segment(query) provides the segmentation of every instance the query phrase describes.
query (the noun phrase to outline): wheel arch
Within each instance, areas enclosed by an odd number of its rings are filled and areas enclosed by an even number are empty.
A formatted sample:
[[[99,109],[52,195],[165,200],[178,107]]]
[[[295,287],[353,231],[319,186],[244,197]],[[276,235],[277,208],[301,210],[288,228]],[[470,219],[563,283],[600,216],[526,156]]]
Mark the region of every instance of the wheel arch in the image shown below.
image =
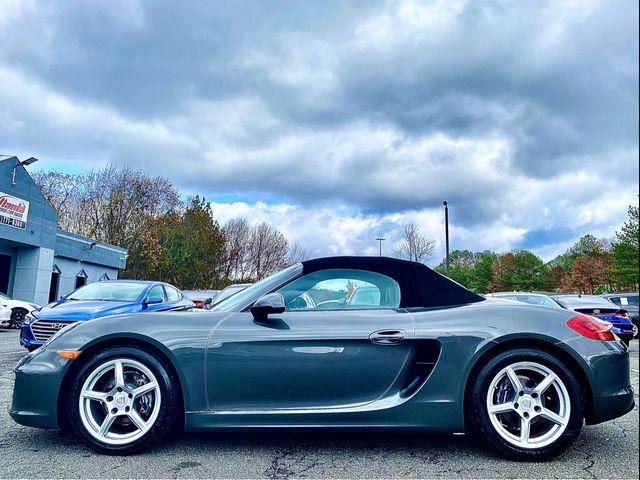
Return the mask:
[[[56,409],[58,429],[64,432],[69,431],[69,420],[65,406],[73,379],[76,374],[86,362],[90,360],[94,354],[107,348],[122,346],[133,346],[155,354],[164,360],[168,368],[170,368],[178,381],[177,387],[181,393],[177,396],[180,400],[179,410],[183,416],[182,421],[182,425],[184,425],[184,416],[186,401],[186,392],[184,386],[184,380],[182,374],[177,369],[173,360],[173,356],[165,347],[160,345],[149,338],[134,336],[118,336],[99,339],[93,342],[83,349],[81,354],[78,359],[72,362],[63,377],[58,393]]]
[[[588,424],[593,414],[593,395],[591,381],[580,359],[576,358],[577,354],[558,344],[557,339],[540,335],[532,337],[508,336],[490,341],[477,351],[467,375],[464,387],[463,398],[463,409],[465,428],[468,423],[467,415],[468,411],[468,405],[471,400],[470,396],[473,389],[473,383],[482,367],[494,356],[505,351],[518,348],[537,348],[550,354],[562,361],[576,378],[583,391],[586,402],[585,409],[585,418]]]

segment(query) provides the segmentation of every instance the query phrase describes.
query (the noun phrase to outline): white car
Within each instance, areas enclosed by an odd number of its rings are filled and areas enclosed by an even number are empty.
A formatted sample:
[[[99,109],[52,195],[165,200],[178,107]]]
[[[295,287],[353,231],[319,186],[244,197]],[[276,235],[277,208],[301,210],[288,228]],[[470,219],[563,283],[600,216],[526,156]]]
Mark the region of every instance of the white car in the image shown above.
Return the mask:
[[[15,300],[8,296],[0,292],[0,328],[21,328],[22,324],[26,315],[34,310],[41,308],[37,304],[19,300]]]

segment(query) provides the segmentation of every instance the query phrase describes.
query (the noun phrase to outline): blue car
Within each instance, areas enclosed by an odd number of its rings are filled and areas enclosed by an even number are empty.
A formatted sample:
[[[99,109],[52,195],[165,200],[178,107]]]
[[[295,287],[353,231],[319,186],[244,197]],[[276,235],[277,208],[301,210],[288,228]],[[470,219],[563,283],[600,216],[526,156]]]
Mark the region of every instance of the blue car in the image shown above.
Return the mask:
[[[593,295],[581,295],[568,294],[564,295],[553,295],[553,299],[557,302],[564,308],[595,317],[601,320],[609,322],[614,326],[612,330],[627,346],[637,333],[637,328],[633,323],[629,312],[610,301],[602,297]]]
[[[149,312],[190,309],[194,307],[194,303],[183,295],[181,291],[171,285],[162,282],[124,280],[102,281],[88,284],[61,298],[57,301],[32,312],[26,316],[20,335],[20,344],[31,352],[42,345],[59,330],[73,323],[126,313]]]

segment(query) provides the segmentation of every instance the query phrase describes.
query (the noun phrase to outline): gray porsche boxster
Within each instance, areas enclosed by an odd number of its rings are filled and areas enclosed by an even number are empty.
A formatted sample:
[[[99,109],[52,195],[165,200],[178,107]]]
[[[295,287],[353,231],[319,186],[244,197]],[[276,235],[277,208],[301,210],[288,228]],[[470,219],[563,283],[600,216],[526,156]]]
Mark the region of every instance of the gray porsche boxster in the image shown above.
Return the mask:
[[[336,257],[304,261],[246,288],[208,312],[129,314],[75,323],[59,331],[46,344],[17,363],[11,415],[18,424],[74,431],[95,451],[116,454],[131,453],[158,441],[174,428],[196,431],[233,428],[304,427],[395,428],[447,433],[468,432],[510,458],[538,460],[554,457],[573,444],[584,423],[594,424],[625,415],[634,405],[627,348],[610,332],[610,325],[576,312],[483,298],[421,264],[379,257]]]

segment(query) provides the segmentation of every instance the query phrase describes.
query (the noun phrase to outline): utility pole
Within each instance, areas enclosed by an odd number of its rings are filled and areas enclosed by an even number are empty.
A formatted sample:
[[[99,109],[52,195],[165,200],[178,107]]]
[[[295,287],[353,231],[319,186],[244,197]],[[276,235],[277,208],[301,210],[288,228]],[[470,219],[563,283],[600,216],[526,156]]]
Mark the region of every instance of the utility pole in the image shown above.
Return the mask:
[[[381,258],[382,254],[382,241],[385,241],[386,239],[382,237],[377,237],[376,240],[377,241],[379,242],[379,255]]]
[[[445,220],[445,237],[446,259],[445,264],[446,266],[446,271],[449,272],[449,236],[448,213],[448,201],[443,201]]]

